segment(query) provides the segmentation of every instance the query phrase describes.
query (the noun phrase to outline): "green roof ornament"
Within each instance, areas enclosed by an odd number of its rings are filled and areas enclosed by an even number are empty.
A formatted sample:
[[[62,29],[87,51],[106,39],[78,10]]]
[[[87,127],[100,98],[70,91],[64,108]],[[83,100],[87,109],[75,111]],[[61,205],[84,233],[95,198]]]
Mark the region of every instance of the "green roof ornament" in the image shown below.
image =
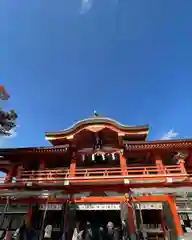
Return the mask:
[[[94,112],[94,117],[99,117],[99,115],[95,109]]]

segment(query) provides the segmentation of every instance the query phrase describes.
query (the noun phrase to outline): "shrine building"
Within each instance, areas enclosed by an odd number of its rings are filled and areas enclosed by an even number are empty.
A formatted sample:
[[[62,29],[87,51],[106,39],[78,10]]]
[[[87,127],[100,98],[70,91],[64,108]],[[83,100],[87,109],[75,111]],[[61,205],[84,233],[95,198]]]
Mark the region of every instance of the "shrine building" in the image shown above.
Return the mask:
[[[192,139],[164,140],[148,141],[149,125],[135,126],[124,125],[112,119],[98,116],[96,113],[93,117],[85,119],[62,131],[45,133],[46,140],[50,143],[50,147],[35,147],[4,149],[0,149],[0,169],[7,175],[1,180],[0,189],[0,230],[8,229],[13,232],[22,224],[23,218],[27,224],[31,225],[41,237],[47,225],[52,225],[52,239],[58,239],[62,232],[66,239],[71,240],[73,230],[77,221],[89,221],[90,223],[106,225],[110,220],[116,226],[121,226],[122,222],[127,222],[129,236],[131,240],[135,240],[140,232],[149,239],[162,239],[179,240],[184,239],[185,232],[190,232],[192,221],[192,207],[190,202],[192,193]]]

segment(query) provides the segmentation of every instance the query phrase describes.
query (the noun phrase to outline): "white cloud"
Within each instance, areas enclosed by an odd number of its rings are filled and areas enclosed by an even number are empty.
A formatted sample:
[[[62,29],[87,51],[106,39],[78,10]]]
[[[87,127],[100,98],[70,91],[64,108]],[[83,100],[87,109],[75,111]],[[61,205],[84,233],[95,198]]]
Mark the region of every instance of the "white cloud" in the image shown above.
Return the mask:
[[[0,145],[1,149],[2,147],[6,147],[7,145],[7,141],[11,138],[13,138],[17,136],[17,133],[15,129],[12,129],[9,133],[11,134],[8,136],[0,135]]]
[[[1,136],[3,140],[4,139],[7,139],[16,137],[17,135],[16,129],[11,129],[9,132],[10,135],[5,136]]]
[[[86,13],[90,10],[92,6],[93,0],[81,0],[81,3],[80,14],[85,14]]]
[[[166,133],[165,133],[161,139],[162,140],[167,140],[175,138],[180,134],[176,132],[172,129],[170,130]]]

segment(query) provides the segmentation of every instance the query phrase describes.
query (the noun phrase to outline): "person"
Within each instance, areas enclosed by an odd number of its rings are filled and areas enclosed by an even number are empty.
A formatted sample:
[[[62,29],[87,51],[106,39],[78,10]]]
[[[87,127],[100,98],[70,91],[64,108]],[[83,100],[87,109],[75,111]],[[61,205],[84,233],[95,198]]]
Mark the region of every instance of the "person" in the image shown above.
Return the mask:
[[[0,238],[2,240],[6,240],[10,239],[11,235],[8,230],[10,229],[6,228],[3,232]]]
[[[0,239],[3,240],[11,239],[12,234],[11,233],[9,230],[12,224],[13,217],[12,219],[11,217],[11,219],[8,223],[8,225],[5,229],[5,230],[1,232]]]
[[[83,240],[83,234],[84,230],[80,230],[80,222],[78,222],[77,221],[76,226],[74,229],[73,236],[72,235],[72,240]]]
[[[13,234],[12,237],[12,239],[18,239],[19,237],[20,232],[20,228],[19,228],[17,229],[16,230]]]
[[[127,221],[123,220],[122,223],[122,239],[125,240],[130,240],[129,228],[128,223]]]
[[[29,240],[32,240],[35,235],[34,232],[35,231],[31,228],[27,227],[25,221],[24,224],[14,232],[11,239],[12,239],[27,240],[25,239]]]
[[[91,223],[87,221],[86,223],[84,235],[84,240],[92,240],[93,238],[93,234],[91,226]]]
[[[45,228],[44,237],[44,239],[51,239],[52,231],[52,225],[48,224]]]
[[[114,230],[114,240],[119,240],[120,238],[120,232],[118,227],[115,227]]]
[[[100,226],[99,229],[99,240],[104,240],[105,239],[105,235],[103,226]]]
[[[113,240],[114,238],[114,226],[113,222],[109,221],[107,224],[106,229],[107,227],[107,239],[109,240]]]

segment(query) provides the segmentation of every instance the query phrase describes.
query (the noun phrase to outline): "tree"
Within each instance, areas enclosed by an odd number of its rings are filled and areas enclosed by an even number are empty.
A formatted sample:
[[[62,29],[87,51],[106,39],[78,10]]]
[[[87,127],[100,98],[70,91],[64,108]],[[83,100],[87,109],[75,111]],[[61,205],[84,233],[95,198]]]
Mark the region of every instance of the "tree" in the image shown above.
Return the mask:
[[[16,123],[17,115],[15,111],[13,110],[6,111],[1,108],[0,109],[0,135],[6,136],[10,136],[12,134],[12,130],[16,127]],[[1,84],[0,86],[0,99],[1,101],[5,101],[9,99],[9,96],[5,89]]]

